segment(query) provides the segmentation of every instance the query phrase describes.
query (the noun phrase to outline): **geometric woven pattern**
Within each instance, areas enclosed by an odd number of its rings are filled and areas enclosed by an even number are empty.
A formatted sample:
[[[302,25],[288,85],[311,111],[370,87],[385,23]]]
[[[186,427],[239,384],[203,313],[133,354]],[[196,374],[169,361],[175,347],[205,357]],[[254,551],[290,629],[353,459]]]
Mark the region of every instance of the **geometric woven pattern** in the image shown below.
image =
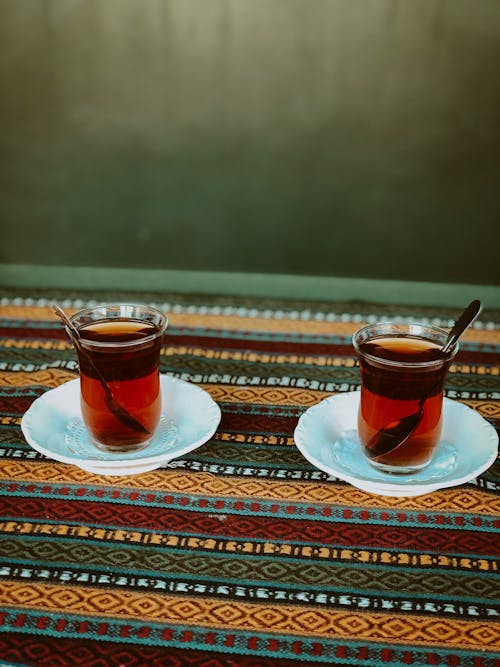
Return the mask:
[[[448,645],[498,647],[500,640],[500,627],[492,626],[485,618],[482,622],[428,617],[416,617],[406,614],[397,615],[379,614],[374,612],[358,614],[330,609],[265,603],[265,605],[246,601],[211,599],[119,590],[104,590],[80,587],[10,582],[3,582],[0,598],[0,604],[25,610],[37,610],[49,613],[62,609],[67,613],[89,616],[111,616],[115,618],[139,620],[146,623],[168,618],[171,624],[191,623],[199,627],[211,627],[215,623],[237,629],[259,632],[289,632],[306,636],[312,634],[316,637],[357,638],[370,641],[382,637],[391,642],[413,643],[440,642],[445,639]]]
[[[414,498],[376,496],[329,477],[309,464],[294,445],[293,432],[300,414],[326,397],[359,387],[358,369],[349,337],[365,322],[392,318],[431,319],[446,327],[456,311],[365,304],[286,302],[163,294],[101,294],[103,301],[121,300],[154,303],[169,314],[169,327],[161,353],[161,372],[201,385],[221,407],[222,420],[211,441],[163,468],[130,477],[104,477],[44,457],[24,442],[19,420],[36,397],[78,376],[75,353],[51,308],[52,300],[63,301],[71,313],[95,295],[57,291],[47,293],[4,291],[0,315],[0,664],[45,667],[167,666],[210,667],[298,667],[302,665],[431,665],[493,667],[500,656],[499,592],[500,466],[498,461],[475,481]],[[447,380],[448,395],[474,409],[498,429],[500,422],[500,313],[484,310],[476,327],[466,333]]]

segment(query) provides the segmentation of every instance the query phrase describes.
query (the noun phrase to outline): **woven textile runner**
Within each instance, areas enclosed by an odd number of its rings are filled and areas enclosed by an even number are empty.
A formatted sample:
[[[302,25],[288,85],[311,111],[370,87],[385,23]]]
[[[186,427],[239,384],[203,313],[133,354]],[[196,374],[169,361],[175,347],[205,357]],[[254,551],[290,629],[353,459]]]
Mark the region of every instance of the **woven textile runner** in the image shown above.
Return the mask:
[[[298,667],[304,665],[398,666],[425,665],[493,667],[500,658],[499,587],[500,467],[497,462],[477,479],[466,484],[414,498],[378,497],[328,476],[308,463],[294,445],[293,432],[300,414],[329,395],[359,388],[359,373],[351,344],[352,333],[364,323],[392,319],[429,321],[448,328],[458,313],[452,310],[364,304],[276,301],[167,294],[100,294],[3,291],[0,310],[0,664],[43,667],[178,666]],[[161,355],[161,371],[206,389],[222,408],[222,420],[216,435],[200,448],[162,468],[133,477],[104,477],[43,457],[25,442],[20,427],[21,417],[36,398],[78,375],[75,354],[50,306],[56,300],[71,312],[91,302],[118,300],[151,303],[167,312],[170,321]],[[447,380],[446,395],[475,409],[497,429],[500,424],[500,312],[485,310],[464,338]]]

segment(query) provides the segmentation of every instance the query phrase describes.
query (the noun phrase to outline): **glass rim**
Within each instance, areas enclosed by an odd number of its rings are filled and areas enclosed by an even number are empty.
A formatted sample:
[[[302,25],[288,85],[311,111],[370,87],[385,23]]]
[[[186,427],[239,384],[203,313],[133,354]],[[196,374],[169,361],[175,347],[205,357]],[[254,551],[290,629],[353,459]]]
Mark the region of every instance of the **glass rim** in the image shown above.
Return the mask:
[[[451,360],[456,354],[459,348],[459,341],[455,342],[446,355],[438,359],[427,361],[399,361],[386,359],[360,350],[360,343],[386,335],[395,335],[407,336],[412,335],[411,329],[413,327],[422,331],[421,337],[435,343],[440,342],[444,345],[449,332],[446,330],[434,325],[417,322],[400,322],[387,321],[383,322],[368,324],[356,330],[352,336],[352,344],[358,356],[378,364],[395,368],[416,369],[424,369],[442,366]],[[362,334],[374,329],[380,329],[379,334],[371,336],[367,335],[363,341],[359,340]],[[440,335],[442,341],[425,335],[425,331]],[[393,334],[389,334],[389,328],[394,329]],[[416,330],[413,335],[417,336]]]
[[[77,311],[69,319],[79,331],[84,325],[78,325],[77,322],[78,318],[89,316],[93,313],[102,311],[102,317],[94,319],[90,318],[85,324],[89,324],[93,321],[97,322],[102,320],[119,318],[121,309],[134,309],[138,311],[142,310],[154,315],[158,318],[157,331],[145,337],[124,341],[116,341],[110,342],[81,339],[82,344],[86,347],[103,348],[123,348],[141,346],[153,341],[163,335],[168,325],[168,318],[166,314],[154,306],[142,303],[126,302],[104,302],[95,305],[86,307]],[[148,322],[147,319],[129,314],[124,314],[120,316],[125,319]],[[111,311],[107,316],[103,311]],[[112,310],[115,313],[110,317]]]

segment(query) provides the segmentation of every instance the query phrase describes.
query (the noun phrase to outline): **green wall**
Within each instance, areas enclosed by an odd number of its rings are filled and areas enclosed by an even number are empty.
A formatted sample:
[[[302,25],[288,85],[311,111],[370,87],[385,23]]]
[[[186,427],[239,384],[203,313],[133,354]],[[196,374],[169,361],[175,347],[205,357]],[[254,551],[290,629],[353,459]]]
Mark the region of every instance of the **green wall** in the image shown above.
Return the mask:
[[[0,263],[295,274],[499,285],[500,168],[500,0],[0,0]]]

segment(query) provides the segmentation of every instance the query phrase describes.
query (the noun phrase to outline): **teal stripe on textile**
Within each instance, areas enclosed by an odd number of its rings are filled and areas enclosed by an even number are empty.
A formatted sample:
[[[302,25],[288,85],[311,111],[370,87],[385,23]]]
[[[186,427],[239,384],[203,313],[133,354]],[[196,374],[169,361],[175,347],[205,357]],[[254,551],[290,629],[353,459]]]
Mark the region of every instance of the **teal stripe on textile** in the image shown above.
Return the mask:
[[[408,510],[388,510],[338,507],[298,502],[281,502],[258,500],[258,516],[291,520],[320,520],[326,523],[365,524],[416,528],[463,529],[475,531],[498,533],[500,527],[500,520],[480,514],[470,513],[466,514],[453,512],[425,513]],[[95,495],[93,486],[84,487],[68,484],[16,483],[15,487],[7,481],[0,481],[0,492],[10,496],[27,497],[37,497],[57,499],[66,498],[74,501],[107,502],[112,504],[129,505],[166,509],[181,509],[194,512],[224,515],[254,516],[257,511],[255,501],[244,501],[228,499],[221,500],[217,497],[204,496],[188,497],[178,493],[125,491],[125,495],[115,496],[112,489],[99,489],[99,495]]]

